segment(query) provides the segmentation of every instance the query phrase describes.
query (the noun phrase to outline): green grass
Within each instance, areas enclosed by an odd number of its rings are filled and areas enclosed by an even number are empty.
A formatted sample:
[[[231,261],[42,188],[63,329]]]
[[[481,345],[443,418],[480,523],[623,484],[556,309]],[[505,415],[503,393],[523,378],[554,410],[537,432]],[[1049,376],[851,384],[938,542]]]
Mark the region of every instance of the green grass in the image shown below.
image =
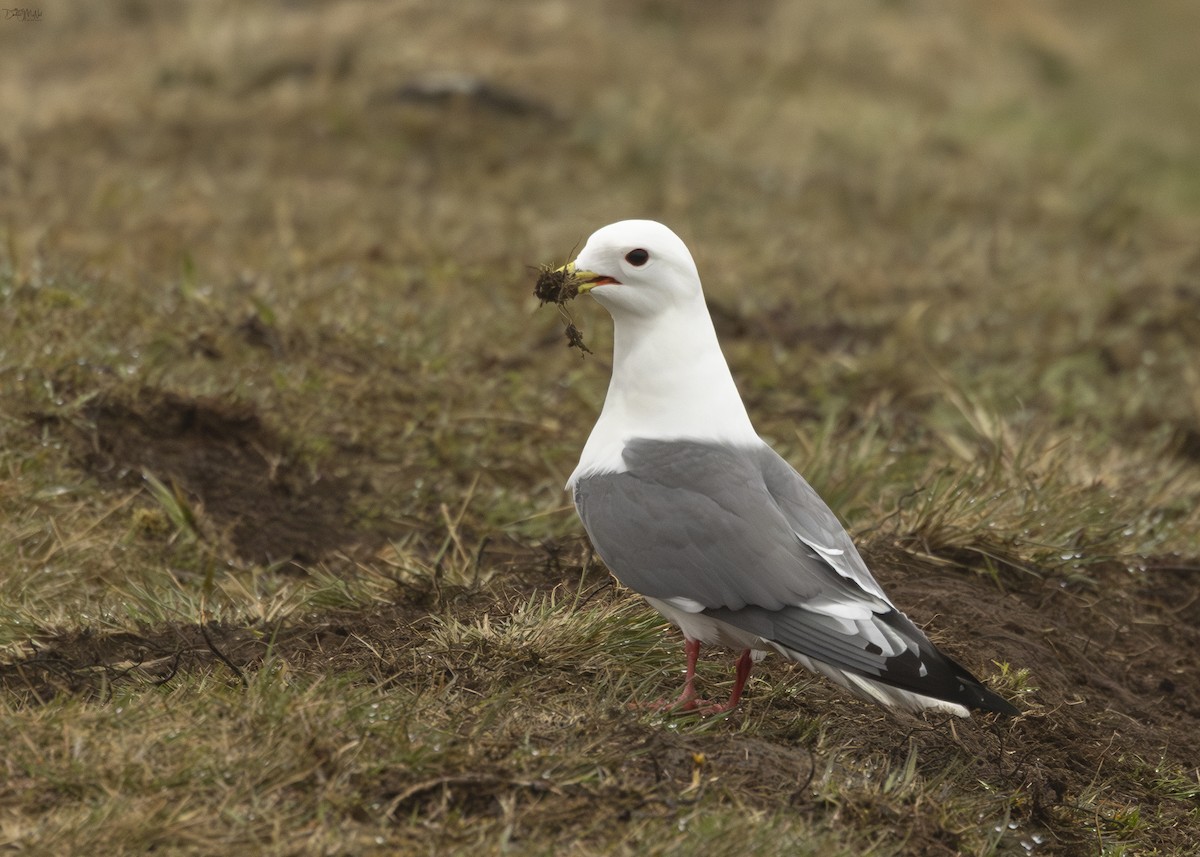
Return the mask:
[[[1200,840],[1194,747],[1200,582],[1200,172],[1194,3],[934,6],[918,2],[707,4],[702,13],[656,2],[496,5],[472,0],[454,6],[341,3],[256,9],[226,2],[46,11],[42,22],[0,21],[0,540],[0,844],[33,853],[178,854],[1185,854]],[[676,694],[683,662],[677,639],[592,558],[563,488],[606,392],[611,327],[591,302],[570,306],[595,356],[567,350],[558,317],[531,297],[536,264],[564,262],[595,227],[642,215],[669,222],[694,250],[727,355],[758,428],[842,514],[891,596],[943,646],[1026,712],[1017,721],[952,723],[878,712],[774,660],[756,667],[744,705],[726,718],[668,717],[628,703]],[[463,73],[492,89],[421,101],[407,83]],[[703,692],[720,697],[733,677],[727,653],[711,652],[698,665]]]

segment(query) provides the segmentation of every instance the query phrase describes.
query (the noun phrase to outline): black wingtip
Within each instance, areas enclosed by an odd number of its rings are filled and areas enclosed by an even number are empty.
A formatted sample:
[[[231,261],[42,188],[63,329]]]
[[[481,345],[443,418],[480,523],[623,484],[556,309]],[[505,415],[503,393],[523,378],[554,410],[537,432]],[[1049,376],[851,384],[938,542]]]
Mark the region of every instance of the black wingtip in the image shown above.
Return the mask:
[[[1020,716],[1021,711],[1001,696],[978,683],[978,700],[968,706],[974,709],[981,711],[995,713],[1006,716]]]
[[[964,706],[970,709],[1010,716],[1021,715],[1020,710],[998,694],[984,686],[970,671],[941,651],[903,614],[893,609],[879,618],[889,626],[913,640],[917,645],[919,656],[909,652],[887,660],[885,671],[880,680],[928,696]]]

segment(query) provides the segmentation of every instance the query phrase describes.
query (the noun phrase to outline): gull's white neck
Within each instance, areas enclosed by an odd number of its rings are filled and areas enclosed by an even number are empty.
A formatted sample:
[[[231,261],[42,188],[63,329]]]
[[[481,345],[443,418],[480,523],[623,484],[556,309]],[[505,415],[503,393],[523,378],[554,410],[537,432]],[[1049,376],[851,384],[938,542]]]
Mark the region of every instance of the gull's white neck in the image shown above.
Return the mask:
[[[702,298],[674,306],[651,318],[622,314],[614,315],[613,374],[602,411],[567,486],[592,473],[625,471],[621,453],[627,441],[640,438],[700,440],[745,445],[759,443],[718,342],[707,308]]]

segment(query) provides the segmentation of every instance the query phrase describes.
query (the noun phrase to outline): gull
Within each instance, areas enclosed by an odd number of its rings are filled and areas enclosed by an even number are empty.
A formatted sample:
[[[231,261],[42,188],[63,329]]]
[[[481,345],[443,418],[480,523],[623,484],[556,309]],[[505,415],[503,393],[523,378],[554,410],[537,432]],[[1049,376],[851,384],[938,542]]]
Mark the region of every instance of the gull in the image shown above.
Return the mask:
[[[613,574],[683,632],[687,662],[683,692],[665,708],[721,713],[737,707],[754,662],[774,652],[875,704],[916,712],[928,710],[966,717],[971,709],[1013,715],[1020,712],[940,650],[894,605],[871,574],[841,522],[809,484],[755,432],[719,344],[691,253],[675,232],[655,221],[629,219],[595,231],[575,260],[561,269],[611,314],[614,325],[612,376],[603,407],[567,487],[594,548]],[[726,703],[709,704],[697,696],[694,670],[702,643],[739,650],[733,689]]]

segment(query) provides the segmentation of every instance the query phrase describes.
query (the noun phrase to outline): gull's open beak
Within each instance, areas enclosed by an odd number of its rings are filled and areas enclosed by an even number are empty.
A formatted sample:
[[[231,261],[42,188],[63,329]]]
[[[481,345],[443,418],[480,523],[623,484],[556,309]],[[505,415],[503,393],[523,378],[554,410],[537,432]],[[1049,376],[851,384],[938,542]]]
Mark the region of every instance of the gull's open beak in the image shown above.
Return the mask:
[[[611,277],[586,270],[577,269],[573,261],[555,270],[573,277],[579,282],[578,293],[583,294],[598,286],[617,283],[618,281]]]

